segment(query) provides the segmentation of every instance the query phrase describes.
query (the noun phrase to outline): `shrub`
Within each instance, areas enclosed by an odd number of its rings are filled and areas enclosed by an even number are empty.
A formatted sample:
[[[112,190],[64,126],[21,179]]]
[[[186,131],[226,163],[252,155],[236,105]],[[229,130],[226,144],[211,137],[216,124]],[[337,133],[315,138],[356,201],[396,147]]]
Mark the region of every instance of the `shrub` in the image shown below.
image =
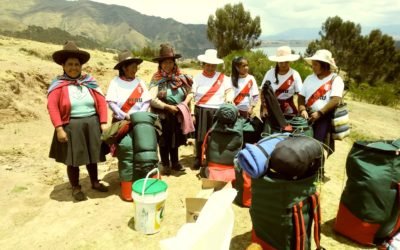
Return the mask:
[[[393,107],[398,107],[400,104],[400,88],[398,84],[397,85],[384,83],[378,83],[377,86],[371,86],[367,83],[356,84],[352,81],[349,85],[350,92],[351,92],[354,99],[358,101],[363,101],[369,103]]]

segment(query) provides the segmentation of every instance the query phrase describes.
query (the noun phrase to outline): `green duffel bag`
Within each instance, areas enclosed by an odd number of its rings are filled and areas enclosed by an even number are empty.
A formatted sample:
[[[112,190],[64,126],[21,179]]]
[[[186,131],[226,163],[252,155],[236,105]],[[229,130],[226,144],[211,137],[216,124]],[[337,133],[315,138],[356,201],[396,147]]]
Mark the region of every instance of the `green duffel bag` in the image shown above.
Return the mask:
[[[317,193],[315,184],[317,180],[317,175],[295,181],[269,178],[268,175],[262,178],[252,179],[251,183],[252,201],[250,209],[250,214],[253,225],[252,237],[252,241],[261,245],[265,249],[278,249],[282,250],[303,249],[311,249],[311,229],[314,220],[314,239],[316,243],[317,249],[322,249],[320,245],[320,210],[319,197]]]
[[[132,181],[133,179],[133,166],[134,162],[133,157],[133,142],[132,135],[133,134],[129,133],[117,144],[116,145],[116,156],[118,159],[118,166],[119,176],[121,181]]]
[[[346,166],[346,170],[348,178],[341,199],[334,229],[339,233],[359,243],[366,245],[379,245],[388,240],[400,231],[400,139],[393,141],[359,141],[355,142],[347,157]]]

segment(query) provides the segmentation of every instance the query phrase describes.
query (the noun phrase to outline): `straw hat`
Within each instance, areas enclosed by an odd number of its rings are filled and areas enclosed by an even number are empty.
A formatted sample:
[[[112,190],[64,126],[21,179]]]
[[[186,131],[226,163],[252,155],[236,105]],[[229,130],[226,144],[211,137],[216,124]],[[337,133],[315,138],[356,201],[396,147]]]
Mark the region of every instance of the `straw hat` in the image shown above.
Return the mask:
[[[74,41],[67,41],[64,45],[62,50],[57,51],[53,53],[52,57],[55,62],[60,65],[62,65],[69,58],[78,58],[81,64],[85,64],[90,58],[90,54],[87,52],[79,49],[75,43]]]
[[[152,59],[152,61],[157,62],[161,61],[165,59],[174,59],[183,57],[179,54],[175,54],[173,47],[169,44],[161,44],[160,47],[159,57]]]
[[[319,50],[318,49],[312,57],[305,58],[305,61],[310,64],[312,64],[312,61],[320,61],[325,62],[331,65],[333,69],[337,69],[334,58],[333,59],[332,54],[329,50],[323,49]]]
[[[291,48],[288,46],[280,46],[282,47],[278,47],[276,51],[276,55],[270,56],[267,58],[271,61],[276,62],[287,62],[299,60],[300,56],[296,54],[292,54]]]
[[[118,62],[114,67],[114,69],[119,69],[122,65],[127,64],[131,64],[129,63],[136,62],[138,66],[140,64],[144,61],[141,58],[133,57],[132,52],[128,51],[129,50],[125,50],[118,54]]]
[[[199,61],[209,64],[214,64],[212,65],[220,64],[224,62],[223,60],[217,57],[217,50],[213,49],[207,49],[205,52],[205,54],[200,55],[197,57]]]

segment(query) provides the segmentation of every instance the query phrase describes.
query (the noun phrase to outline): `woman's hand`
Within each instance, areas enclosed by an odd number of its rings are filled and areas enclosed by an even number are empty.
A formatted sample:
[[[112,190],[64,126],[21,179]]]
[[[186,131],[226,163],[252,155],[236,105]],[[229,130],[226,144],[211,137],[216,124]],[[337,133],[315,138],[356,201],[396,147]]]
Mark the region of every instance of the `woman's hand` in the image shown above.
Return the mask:
[[[173,114],[177,114],[175,113],[179,112],[179,110],[176,106],[172,105],[167,105],[166,104],[165,109]]]
[[[63,128],[62,126],[56,128],[57,140],[62,143],[64,143],[68,142],[68,139],[67,134]]]
[[[101,131],[103,132],[108,129],[108,125],[105,123],[101,123],[103,124],[100,124]]]
[[[320,118],[322,117],[322,113],[319,111],[311,113],[310,118],[310,122],[312,123],[316,121]]]
[[[306,119],[310,118],[309,117],[308,114],[306,110],[302,110],[300,113],[300,117],[301,116]]]
[[[250,108],[248,110],[248,115],[250,118],[253,113],[254,106],[250,106]]]

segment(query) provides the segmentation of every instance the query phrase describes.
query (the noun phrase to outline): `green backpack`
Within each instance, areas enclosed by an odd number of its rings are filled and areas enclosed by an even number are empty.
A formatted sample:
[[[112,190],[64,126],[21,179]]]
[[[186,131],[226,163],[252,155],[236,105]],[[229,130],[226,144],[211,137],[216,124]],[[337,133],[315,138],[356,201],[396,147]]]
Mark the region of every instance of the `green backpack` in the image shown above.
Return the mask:
[[[315,183],[317,180],[317,174],[313,176],[295,181],[290,180],[274,179],[267,176],[251,180],[252,202],[250,209],[250,213],[253,225],[252,237],[252,241],[261,245],[265,249],[277,249],[281,250],[302,249],[310,249],[311,245],[311,228],[314,220],[314,239],[318,250],[322,249],[320,245],[320,210],[319,197],[316,191]]]
[[[361,244],[368,245],[380,245],[386,240],[390,240],[400,229],[400,138],[396,141],[358,141],[354,143],[352,148],[348,155],[346,163],[346,170],[348,178],[343,192],[341,198],[339,208],[334,227],[335,231]]]

